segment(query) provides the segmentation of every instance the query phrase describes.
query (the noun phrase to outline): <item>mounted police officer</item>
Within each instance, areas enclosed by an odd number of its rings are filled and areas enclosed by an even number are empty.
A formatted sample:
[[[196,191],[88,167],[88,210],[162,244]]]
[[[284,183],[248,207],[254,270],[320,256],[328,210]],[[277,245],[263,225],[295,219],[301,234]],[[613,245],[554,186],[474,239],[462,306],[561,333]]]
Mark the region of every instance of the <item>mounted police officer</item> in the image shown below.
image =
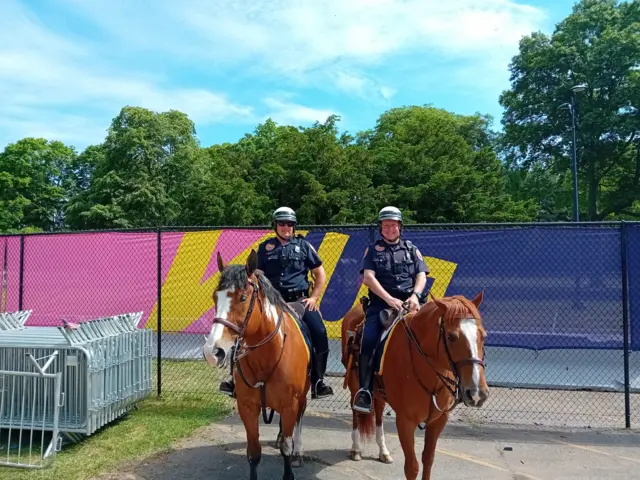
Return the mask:
[[[312,399],[333,395],[332,388],[324,383],[324,376],[326,369],[329,351],[328,336],[317,303],[325,281],[326,275],[319,255],[310,243],[300,235],[294,236],[297,219],[294,210],[288,207],[279,207],[273,214],[272,220],[276,236],[261,243],[258,249],[258,267],[281,294],[286,302],[300,302],[306,307],[302,319],[308,327],[313,348],[312,357],[311,385]],[[224,393],[234,396],[235,386],[233,380],[220,383],[220,390]],[[310,286],[307,275],[310,270],[314,278],[313,289],[309,294]]]
[[[381,209],[378,216],[378,224],[382,238],[374,243],[369,245],[365,253],[360,274],[365,273],[363,282],[369,289],[369,304],[367,308],[359,362],[359,378],[360,388],[356,394],[353,407],[355,411],[370,413],[372,402],[371,385],[374,353],[384,328],[380,319],[380,312],[388,308],[400,311],[406,301],[411,312],[418,309],[423,298],[422,292],[426,284],[426,276],[429,271],[419,250],[409,240],[401,240],[402,216],[400,210],[392,206],[388,206]]]

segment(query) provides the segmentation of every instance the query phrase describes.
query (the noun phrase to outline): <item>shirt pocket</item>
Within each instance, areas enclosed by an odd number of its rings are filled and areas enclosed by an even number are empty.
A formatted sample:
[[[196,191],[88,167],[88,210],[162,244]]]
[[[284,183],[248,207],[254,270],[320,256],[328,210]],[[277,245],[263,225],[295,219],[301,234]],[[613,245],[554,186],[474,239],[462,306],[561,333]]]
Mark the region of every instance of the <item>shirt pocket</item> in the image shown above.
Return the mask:
[[[383,253],[379,253],[374,256],[373,260],[376,267],[376,271],[381,272],[387,273],[391,273],[392,267],[390,259],[384,252]]]
[[[302,252],[293,250],[288,254],[289,263],[290,267],[297,271],[301,271],[305,269],[304,261],[304,257]]]

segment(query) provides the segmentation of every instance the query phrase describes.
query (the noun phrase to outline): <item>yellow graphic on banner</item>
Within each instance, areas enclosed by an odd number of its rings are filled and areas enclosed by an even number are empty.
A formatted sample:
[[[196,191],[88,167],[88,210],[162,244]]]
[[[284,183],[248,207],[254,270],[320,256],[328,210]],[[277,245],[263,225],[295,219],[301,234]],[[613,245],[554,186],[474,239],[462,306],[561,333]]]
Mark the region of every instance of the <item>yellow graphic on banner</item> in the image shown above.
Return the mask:
[[[429,277],[434,279],[430,292],[437,298],[444,296],[450,284],[455,271],[457,267],[456,263],[433,257],[423,256],[424,259],[427,266],[430,271]],[[431,301],[430,296],[427,300]]]
[[[184,235],[162,288],[162,311],[163,331],[182,331],[213,307],[213,293],[219,281],[219,271],[203,282],[201,281],[210,262],[222,230],[202,232],[189,232]],[[246,262],[252,248],[257,251],[259,244],[274,234],[270,232],[251,244],[232,260],[224,259],[225,262],[237,264]],[[150,315],[146,326],[157,331],[157,302]]]
[[[188,232],[184,234],[162,288],[162,309],[163,331],[183,331],[213,307],[213,293],[219,281],[219,271],[204,281],[202,280],[216,250],[222,230],[201,232]],[[322,310],[322,302],[328,286],[340,260],[350,236],[345,234],[329,232],[324,236],[317,252],[322,259],[327,278],[320,295],[318,304]],[[430,270],[429,277],[434,279],[431,291],[436,297],[444,296],[450,284],[457,267],[456,263],[429,256],[423,256]],[[233,259],[224,259],[226,263],[237,264],[245,263],[252,249],[257,250],[260,243],[274,236],[273,231],[263,235],[245,248]],[[329,337],[335,339],[340,338],[342,318],[336,321],[324,321]],[[146,327],[157,331],[157,302],[148,318]],[[367,295],[369,289],[361,283],[351,307],[358,305],[361,297]],[[308,230],[296,232],[306,237]]]

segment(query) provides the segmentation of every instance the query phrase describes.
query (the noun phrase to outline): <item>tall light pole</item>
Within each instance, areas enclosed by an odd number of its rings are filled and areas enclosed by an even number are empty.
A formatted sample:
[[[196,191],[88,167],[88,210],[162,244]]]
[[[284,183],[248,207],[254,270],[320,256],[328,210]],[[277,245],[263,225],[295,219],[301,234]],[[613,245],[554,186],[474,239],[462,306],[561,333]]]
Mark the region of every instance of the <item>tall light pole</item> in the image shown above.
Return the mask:
[[[572,87],[571,103],[561,105],[561,107],[566,106],[568,107],[571,113],[572,121],[572,169],[573,191],[573,221],[578,223],[579,219],[578,186],[577,164],[576,141],[575,101],[575,94],[587,90],[587,84],[579,84]]]

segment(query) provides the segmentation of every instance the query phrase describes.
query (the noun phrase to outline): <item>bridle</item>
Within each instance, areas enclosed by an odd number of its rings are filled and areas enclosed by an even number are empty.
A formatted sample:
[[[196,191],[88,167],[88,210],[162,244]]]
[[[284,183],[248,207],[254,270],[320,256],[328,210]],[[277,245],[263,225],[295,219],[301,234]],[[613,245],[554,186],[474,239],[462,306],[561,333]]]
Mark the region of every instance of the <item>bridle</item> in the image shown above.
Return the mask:
[[[281,307],[278,317],[275,329],[266,337],[258,343],[254,345],[247,345],[244,338],[245,332],[257,301],[261,313],[265,313],[261,300],[258,296],[259,285],[251,279],[247,279],[247,283],[252,286],[252,291],[250,304],[242,324],[239,326],[225,319],[218,317],[214,317],[212,324],[218,323],[230,329],[236,333],[237,337],[231,350],[233,352],[230,364],[230,373],[232,377],[234,365],[236,365],[241,378],[247,387],[252,388],[260,388],[263,419],[266,424],[271,424],[275,411],[273,408],[268,416],[266,410],[266,398],[265,385],[274,373],[282,358],[287,336],[287,332],[283,331],[283,340],[280,354],[276,363],[267,377],[264,381],[259,381],[253,385],[248,382],[241,367],[239,360],[247,355],[252,351],[268,343],[279,331],[282,325],[283,311]],[[242,302],[246,301],[247,296],[244,292],[241,297]]]
[[[251,300],[245,318],[240,326],[225,319],[216,316],[213,320],[213,324],[219,323],[237,333],[237,338],[233,348],[234,350],[234,362],[245,356],[252,350],[254,350],[268,343],[279,331],[282,321],[282,310],[280,311],[275,329],[264,339],[255,345],[247,345],[244,338],[246,328],[251,317],[257,300],[260,312],[264,313],[262,302],[258,296],[259,287],[257,283],[250,279],[246,281],[252,288]],[[242,302],[246,301],[246,294],[243,293],[241,299]]]
[[[414,374],[420,385],[432,398],[432,401],[437,410],[443,413],[447,413],[451,411],[463,401],[462,394],[460,387],[460,377],[458,371],[460,367],[471,364],[479,364],[484,370],[485,366],[485,352],[483,347],[483,359],[471,357],[455,362],[454,362],[449,349],[446,333],[444,327],[443,317],[439,317],[439,336],[442,340],[454,377],[453,379],[440,373],[429,360],[427,356],[422,349],[418,340],[415,336],[409,325],[406,321],[406,315],[400,315],[399,319],[402,323],[408,339],[410,350],[410,356]],[[451,394],[454,400],[451,406],[445,410],[442,410],[437,403],[437,392],[430,391],[422,382],[416,371],[413,359],[413,350],[410,345],[413,344],[420,355],[428,364]],[[408,305],[404,304],[403,311],[408,309]]]

